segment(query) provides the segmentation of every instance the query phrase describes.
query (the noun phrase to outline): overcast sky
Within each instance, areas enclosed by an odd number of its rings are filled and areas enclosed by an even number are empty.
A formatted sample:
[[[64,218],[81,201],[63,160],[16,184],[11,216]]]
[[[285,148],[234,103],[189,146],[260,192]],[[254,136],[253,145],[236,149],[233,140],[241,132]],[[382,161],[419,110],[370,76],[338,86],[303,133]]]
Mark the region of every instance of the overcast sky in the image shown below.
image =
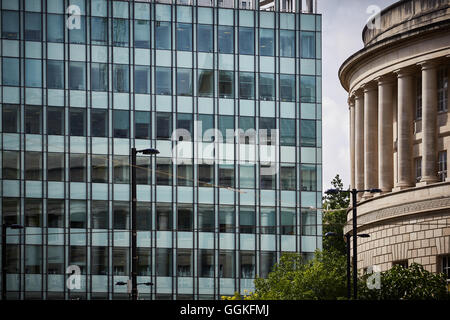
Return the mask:
[[[347,100],[348,94],[342,87],[338,78],[338,71],[343,62],[355,52],[363,48],[362,35],[363,28],[372,13],[367,11],[372,6],[377,6],[382,9],[396,2],[396,0],[318,0],[318,11],[322,14],[323,24],[323,47],[322,51],[323,63],[323,191],[327,190],[331,186],[330,181],[338,174],[343,178],[345,188],[350,185],[349,138],[349,118]]]

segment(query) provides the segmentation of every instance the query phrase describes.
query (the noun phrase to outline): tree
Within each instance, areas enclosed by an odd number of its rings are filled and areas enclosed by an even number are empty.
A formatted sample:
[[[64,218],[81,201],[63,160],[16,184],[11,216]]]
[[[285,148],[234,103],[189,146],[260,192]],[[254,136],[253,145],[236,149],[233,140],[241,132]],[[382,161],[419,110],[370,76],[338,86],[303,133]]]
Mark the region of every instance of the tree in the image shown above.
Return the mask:
[[[360,299],[373,300],[435,300],[448,299],[447,284],[444,274],[434,274],[424,269],[422,265],[414,263],[407,268],[398,265],[380,274],[380,285],[379,289],[370,289],[367,285],[367,280],[371,275],[363,276],[359,284],[359,290]]]
[[[347,221],[347,209],[350,202],[349,193],[341,192],[335,194],[325,195],[323,198],[323,208],[326,209],[323,216],[323,233],[332,232],[338,236],[329,237],[325,237],[323,241],[323,250],[329,251],[330,250],[336,250],[343,255],[346,255],[346,244],[343,239],[344,238],[343,229]],[[334,189],[343,190],[343,182],[338,173],[331,183]]]
[[[282,256],[279,263],[275,266],[273,271],[269,274],[267,279],[257,278],[255,281],[255,292],[250,295],[250,298],[262,300],[333,300],[346,297],[346,258],[335,251],[326,252],[316,251],[315,256],[311,261],[305,262],[300,254],[289,253]]]

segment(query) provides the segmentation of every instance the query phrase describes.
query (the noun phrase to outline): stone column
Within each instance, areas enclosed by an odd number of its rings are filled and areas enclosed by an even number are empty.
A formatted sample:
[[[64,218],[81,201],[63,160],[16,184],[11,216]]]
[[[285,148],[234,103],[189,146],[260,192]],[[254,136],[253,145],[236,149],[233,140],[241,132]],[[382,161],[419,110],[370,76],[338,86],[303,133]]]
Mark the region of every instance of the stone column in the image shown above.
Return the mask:
[[[438,181],[437,174],[437,88],[437,66],[431,62],[425,62],[420,64],[422,72],[422,145],[422,177],[420,183],[425,184],[434,183]]]
[[[378,188],[378,94],[377,87],[373,82],[364,86],[364,189],[368,190],[369,189]],[[369,198],[373,196],[373,194],[367,191],[362,198]]]
[[[364,96],[362,90],[359,90],[354,93],[355,99],[355,163],[355,188],[359,190],[364,189]],[[362,198],[360,192],[358,195],[358,200]]]
[[[414,77],[412,71],[406,69],[396,70],[398,85],[398,106],[397,110],[398,132],[397,148],[398,156],[398,180],[394,190],[400,190],[414,186],[413,163],[412,153],[413,149],[413,108],[415,100],[412,93],[414,92]]]
[[[391,192],[393,188],[394,176],[393,164],[394,160],[393,156],[394,152],[393,137],[393,100],[394,80],[387,77],[381,77],[377,79],[378,83],[378,170],[379,188],[384,192]]]
[[[355,180],[355,102],[353,97],[348,98],[349,110],[349,118],[350,140],[350,167],[351,165],[350,172],[350,184],[352,189],[356,187]]]

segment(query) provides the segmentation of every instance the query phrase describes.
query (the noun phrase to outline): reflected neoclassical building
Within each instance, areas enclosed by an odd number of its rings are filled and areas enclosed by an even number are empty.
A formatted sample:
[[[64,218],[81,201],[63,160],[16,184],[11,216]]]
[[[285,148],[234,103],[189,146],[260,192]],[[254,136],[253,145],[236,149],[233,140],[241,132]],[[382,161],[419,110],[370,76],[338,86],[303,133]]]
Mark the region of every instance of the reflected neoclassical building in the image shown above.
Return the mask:
[[[449,88],[448,84],[450,57],[450,4],[449,0],[439,1],[408,0],[398,2],[383,10],[379,20],[374,20],[373,27],[379,21],[379,28],[366,27],[363,32],[364,49],[351,56],[342,66],[339,73],[342,85],[349,93],[351,164],[351,188],[363,189],[380,188],[381,194],[360,194],[358,208],[358,230],[371,235],[369,239],[359,239],[358,258],[360,268],[379,265],[383,271],[395,264],[421,263],[432,272],[445,272],[449,278],[450,232],[450,181],[447,174],[450,144],[450,126],[448,104]],[[352,230],[350,225],[345,231]]]
[[[1,5],[1,210],[3,222],[23,224],[24,230],[7,230],[6,264],[8,297],[22,299],[127,299],[126,287],[115,285],[119,281],[126,281],[130,273],[130,148],[156,148],[161,152],[157,157],[137,156],[138,283],[152,281],[153,287],[139,286],[141,299],[213,299],[252,287],[256,275],[265,276],[283,252],[301,252],[308,256],[321,246],[321,212],[314,209],[321,206],[321,16],[312,12],[311,1],[279,1],[265,11],[254,1],[212,1],[2,0]],[[237,130],[278,130],[279,134],[268,136],[265,142],[233,135],[224,141],[205,134],[211,128],[223,134]],[[65,283],[67,266],[77,265],[81,272],[81,289],[68,290]],[[263,174],[270,165],[264,155],[268,152],[275,157],[273,174]],[[191,138],[182,140],[172,136],[174,129],[183,129]],[[175,146],[183,146],[188,153],[181,155],[172,151]],[[65,10],[72,5],[69,16]]]

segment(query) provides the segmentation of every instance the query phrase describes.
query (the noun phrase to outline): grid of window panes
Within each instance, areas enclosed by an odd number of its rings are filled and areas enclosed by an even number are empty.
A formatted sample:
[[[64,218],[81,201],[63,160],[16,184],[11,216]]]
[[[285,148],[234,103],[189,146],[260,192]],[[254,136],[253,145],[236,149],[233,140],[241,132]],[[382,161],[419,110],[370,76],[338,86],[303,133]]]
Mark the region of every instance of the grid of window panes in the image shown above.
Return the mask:
[[[130,148],[157,148],[161,153],[156,157],[138,155],[137,162],[138,283],[152,281],[154,286],[139,286],[142,299],[213,299],[252,287],[255,276],[265,276],[283,252],[300,252],[309,257],[321,244],[321,212],[314,209],[321,206],[321,16],[313,15],[123,1],[91,0],[3,0],[1,10],[1,109],[2,217],[5,222],[24,224],[25,230],[8,230],[7,253],[7,288],[9,298],[34,299],[128,299],[126,286],[115,285],[119,281],[126,281],[130,273]],[[77,265],[81,272],[81,289],[67,289],[67,267]],[[261,159],[268,150],[277,156],[272,175],[264,173],[272,166]],[[175,156],[172,152],[174,146],[183,146],[187,153]],[[252,130],[270,130],[266,138],[251,134]],[[182,137],[171,137],[173,129],[184,129]],[[81,15],[65,11],[71,5],[76,5]],[[230,137],[225,133],[238,128],[243,132]],[[279,129],[278,135],[269,129]]]

